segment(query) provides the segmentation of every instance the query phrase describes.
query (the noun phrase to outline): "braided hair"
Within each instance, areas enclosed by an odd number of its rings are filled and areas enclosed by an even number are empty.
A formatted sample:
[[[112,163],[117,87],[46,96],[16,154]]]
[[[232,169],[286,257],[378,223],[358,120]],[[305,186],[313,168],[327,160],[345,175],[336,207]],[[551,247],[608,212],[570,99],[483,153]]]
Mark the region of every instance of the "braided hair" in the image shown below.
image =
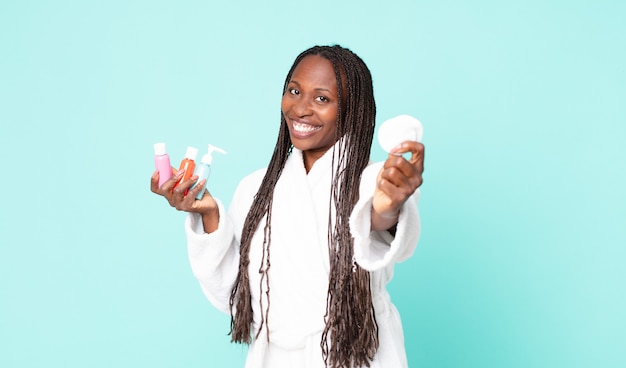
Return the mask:
[[[360,57],[348,49],[336,46],[315,46],[303,52],[297,57],[287,75],[283,89],[284,93],[297,65],[307,56],[318,55],[330,61],[334,69],[339,97],[336,139],[342,142],[332,148],[333,170],[329,207],[330,213],[336,213],[335,217],[329,215],[328,238],[330,271],[324,329],[321,342],[322,354],[327,367],[335,368],[369,366],[378,348],[378,327],[375,319],[370,286],[370,275],[353,261],[353,240],[349,226],[349,217],[359,197],[358,190],[363,170],[368,165],[375,124],[376,109],[370,71]],[[293,147],[285,118],[281,112],[281,122],[277,143],[267,170],[245,220],[241,236],[239,272],[230,296],[231,316],[231,338],[233,342],[252,343],[251,328],[253,317],[248,269],[250,261],[249,255],[252,238],[264,217],[263,258],[261,268],[261,291],[265,282],[268,295],[268,306],[262,307],[261,325],[255,337],[258,337],[269,312],[269,281],[267,273],[270,267],[271,215],[274,189]]]

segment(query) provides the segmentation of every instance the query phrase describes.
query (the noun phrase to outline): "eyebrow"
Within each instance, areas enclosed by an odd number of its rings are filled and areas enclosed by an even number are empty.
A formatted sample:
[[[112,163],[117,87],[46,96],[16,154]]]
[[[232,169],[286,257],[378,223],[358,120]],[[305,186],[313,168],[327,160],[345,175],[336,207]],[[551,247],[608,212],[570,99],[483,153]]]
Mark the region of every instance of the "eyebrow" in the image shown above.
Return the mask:
[[[332,94],[332,93],[329,89],[320,87],[314,88],[315,91],[325,91]],[[300,87],[300,84],[296,81],[292,79],[291,79],[288,84],[291,83],[292,83]]]

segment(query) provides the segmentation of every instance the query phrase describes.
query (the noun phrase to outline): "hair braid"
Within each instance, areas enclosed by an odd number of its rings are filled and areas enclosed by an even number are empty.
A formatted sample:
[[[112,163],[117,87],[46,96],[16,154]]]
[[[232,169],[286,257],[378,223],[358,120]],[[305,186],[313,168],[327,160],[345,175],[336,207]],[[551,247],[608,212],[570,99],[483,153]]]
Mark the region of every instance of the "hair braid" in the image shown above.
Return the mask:
[[[264,232],[264,249],[268,248],[267,255],[264,250],[265,264],[265,270],[262,264],[259,272],[263,273],[269,288],[269,280],[267,274],[270,265],[269,256],[269,245],[271,241],[270,223],[271,215],[271,207],[273,196],[273,190],[279,178],[287,158],[291,150],[291,142],[284,119],[282,120],[277,143],[265,176],[245,220],[242,232],[240,248],[240,261],[238,273],[230,298],[231,318],[231,341],[241,343],[251,343],[251,327],[253,316],[248,269],[250,261],[249,257],[251,240],[262,218],[266,216],[266,224]]]
[[[332,191],[330,200],[336,215],[334,224],[329,220],[330,273],[327,302],[326,325],[322,338],[321,345],[325,362],[330,367],[368,366],[378,348],[378,327],[375,320],[371,294],[369,273],[354,263],[353,256],[353,240],[349,226],[349,217],[358,199],[358,191],[362,171],[368,165],[374,129],[375,109],[371,76],[368,69],[360,58],[351,52],[340,52],[334,57],[327,57],[335,65],[339,65],[341,73],[345,75],[346,85],[339,89],[347,93],[345,112],[339,122],[338,131],[342,141],[337,150],[333,153],[337,171],[333,176]]]
[[[324,329],[321,342],[322,353],[327,366],[334,368],[369,366],[378,348],[378,331],[373,308],[369,273],[353,262],[353,240],[349,226],[349,217],[359,197],[358,190],[363,170],[368,165],[375,124],[376,108],[373,93],[371,74],[363,61],[348,49],[336,46],[316,46],[300,54],[294,62],[286,78],[283,88],[284,93],[295,68],[305,56],[320,55],[332,63],[337,83],[339,100],[336,138],[342,141],[332,149],[333,168],[329,208],[328,242],[330,259],[330,271]],[[251,240],[261,221],[265,217],[263,256],[265,265],[261,265],[261,291],[264,280],[268,290],[268,304],[264,311],[261,301],[262,319],[266,325],[269,307],[269,249],[271,242],[271,212],[273,192],[292,147],[285,119],[281,113],[281,123],[277,144],[265,175],[244,223],[241,239],[239,272],[231,294],[231,335],[234,342],[251,343],[251,327],[253,319],[248,271]]]

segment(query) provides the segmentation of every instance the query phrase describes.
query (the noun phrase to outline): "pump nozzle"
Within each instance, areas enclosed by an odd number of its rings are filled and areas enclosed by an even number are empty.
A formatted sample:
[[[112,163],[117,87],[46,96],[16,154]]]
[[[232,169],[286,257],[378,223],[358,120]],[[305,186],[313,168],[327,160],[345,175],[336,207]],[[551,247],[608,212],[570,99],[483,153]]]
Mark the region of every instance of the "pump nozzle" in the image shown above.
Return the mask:
[[[212,155],[214,151],[223,154],[227,154],[227,152],[220,148],[210,144],[208,146],[208,152],[202,158],[201,162],[210,165],[212,164],[212,159],[213,159]]]

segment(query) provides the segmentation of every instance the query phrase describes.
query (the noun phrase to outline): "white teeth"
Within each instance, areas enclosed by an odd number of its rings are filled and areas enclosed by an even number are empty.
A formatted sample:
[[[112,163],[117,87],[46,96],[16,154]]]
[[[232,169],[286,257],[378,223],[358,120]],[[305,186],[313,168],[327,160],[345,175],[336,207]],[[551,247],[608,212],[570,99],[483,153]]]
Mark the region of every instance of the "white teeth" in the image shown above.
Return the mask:
[[[296,132],[301,133],[308,133],[316,130],[321,129],[321,127],[305,124],[293,122],[293,127]]]

